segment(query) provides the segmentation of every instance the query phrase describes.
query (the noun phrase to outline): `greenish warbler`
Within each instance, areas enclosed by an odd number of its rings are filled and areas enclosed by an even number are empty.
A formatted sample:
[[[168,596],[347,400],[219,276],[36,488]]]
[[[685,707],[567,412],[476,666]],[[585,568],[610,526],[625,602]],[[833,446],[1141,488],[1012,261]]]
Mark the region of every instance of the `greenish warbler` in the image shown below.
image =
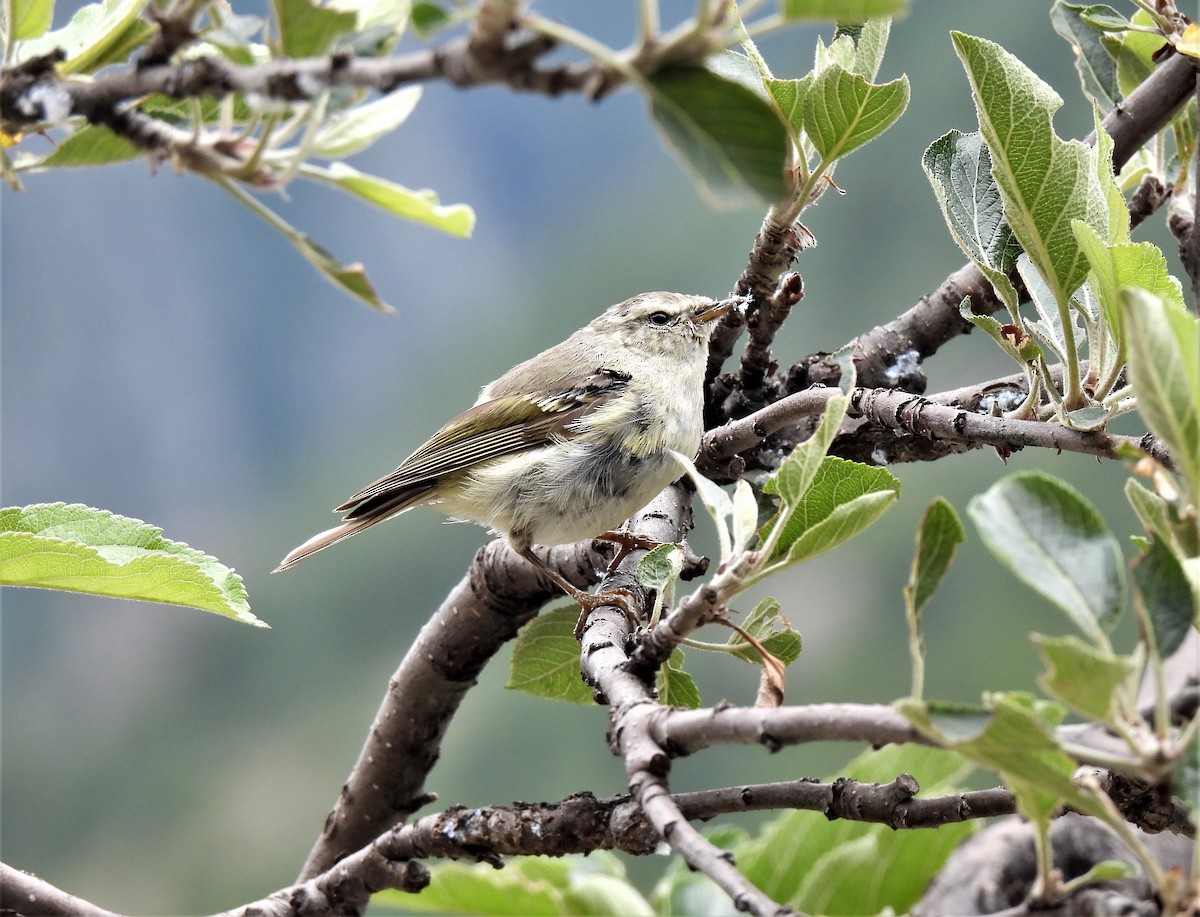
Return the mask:
[[[545,573],[588,611],[612,603],[632,614],[622,592],[591,594],[579,590],[532,552],[532,545],[552,546],[598,537],[629,544],[629,536],[610,532],[678,477],[681,471],[669,451],[695,456],[703,430],[703,385],[710,336],[717,319],[746,302],[741,296],[718,301],[699,296],[654,291],[613,306],[559,344],[522,363],[485,387],[474,406],[448,422],[392,472],[352,496],[335,510],[346,513],[342,524],[316,535],[289,553],[276,570],[283,570],[334,543],[418,505],[428,505],[453,518],[473,521],[505,536],[513,549]]]

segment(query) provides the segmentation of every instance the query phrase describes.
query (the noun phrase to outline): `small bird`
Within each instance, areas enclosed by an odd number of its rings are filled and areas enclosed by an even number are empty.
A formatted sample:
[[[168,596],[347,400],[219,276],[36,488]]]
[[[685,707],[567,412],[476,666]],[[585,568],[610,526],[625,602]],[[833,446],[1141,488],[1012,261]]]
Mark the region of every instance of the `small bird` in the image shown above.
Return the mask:
[[[584,608],[577,634],[592,609],[613,603],[634,618],[625,592],[614,590],[593,595],[576,588],[534,553],[532,545],[553,546],[597,537],[629,544],[631,535],[612,531],[682,473],[669,451],[695,456],[703,430],[703,385],[709,341],[716,320],[747,302],[743,296],[720,300],[668,292],[640,294],[612,307],[559,344],[520,364],[484,388],[474,406],[452,419],[391,472],[349,498],[335,510],[345,514],[341,524],[316,535],[288,553],[274,572],[284,570],[326,547],[418,505],[428,505],[454,519],[473,521],[505,536],[513,550],[536,566]]]

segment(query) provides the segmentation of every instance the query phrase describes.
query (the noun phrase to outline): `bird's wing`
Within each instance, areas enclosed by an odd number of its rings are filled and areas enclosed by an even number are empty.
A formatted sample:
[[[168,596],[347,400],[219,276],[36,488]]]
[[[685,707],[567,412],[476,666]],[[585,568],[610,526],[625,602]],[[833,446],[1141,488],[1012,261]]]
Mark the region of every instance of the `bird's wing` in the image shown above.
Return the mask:
[[[350,520],[368,514],[383,502],[394,504],[396,497],[409,490],[427,491],[437,477],[466,470],[480,462],[568,439],[576,432],[575,422],[591,413],[623,391],[631,379],[627,373],[601,368],[565,389],[502,396],[475,406],[451,420],[392,472],[357,493],[336,509]],[[479,424],[481,414],[486,416],[486,423]]]

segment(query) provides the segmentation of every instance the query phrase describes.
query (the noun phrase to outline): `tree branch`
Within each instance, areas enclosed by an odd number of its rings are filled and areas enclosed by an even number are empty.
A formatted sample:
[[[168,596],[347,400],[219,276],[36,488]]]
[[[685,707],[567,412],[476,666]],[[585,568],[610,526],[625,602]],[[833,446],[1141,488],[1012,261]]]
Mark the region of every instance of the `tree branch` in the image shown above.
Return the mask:
[[[545,602],[558,597],[561,591],[499,539],[481,548],[462,580],[454,587],[421,632],[392,677],[361,753],[299,877],[303,880],[316,876],[431,800],[423,791],[425,777],[438,758],[446,726],[487,662]],[[568,544],[547,553],[548,561],[580,588],[592,585],[597,580],[590,542],[582,547]]]
[[[0,914],[37,915],[41,917],[120,917],[116,914],[61,890],[31,873],[16,869],[0,862]]]

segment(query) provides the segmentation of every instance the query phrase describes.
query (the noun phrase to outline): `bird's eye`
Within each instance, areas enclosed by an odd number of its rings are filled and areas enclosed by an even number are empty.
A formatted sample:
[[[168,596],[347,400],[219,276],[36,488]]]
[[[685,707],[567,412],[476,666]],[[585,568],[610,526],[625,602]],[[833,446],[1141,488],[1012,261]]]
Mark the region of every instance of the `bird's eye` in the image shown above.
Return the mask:
[[[649,321],[653,324],[659,326],[663,326],[667,324],[671,321],[671,317],[666,311],[657,311],[649,314]]]

